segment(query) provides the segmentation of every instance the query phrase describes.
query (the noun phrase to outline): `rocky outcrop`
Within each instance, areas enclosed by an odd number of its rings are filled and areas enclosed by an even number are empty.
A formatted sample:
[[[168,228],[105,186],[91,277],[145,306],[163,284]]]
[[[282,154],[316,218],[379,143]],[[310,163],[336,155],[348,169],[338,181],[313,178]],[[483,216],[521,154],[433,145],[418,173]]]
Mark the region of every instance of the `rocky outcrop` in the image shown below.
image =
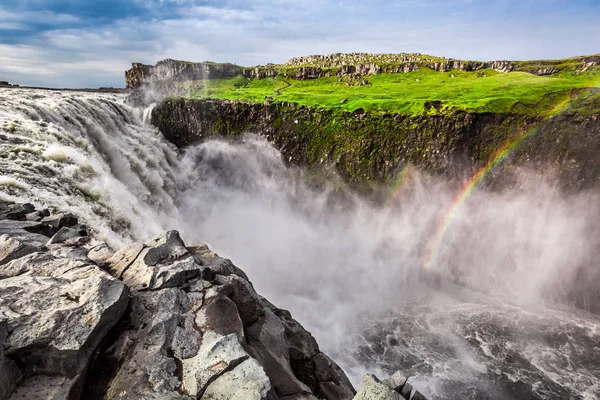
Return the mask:
[[[150,99],[143,99],[146,103],[156,98],[161,99],[168,96],[181,94],[182,88],[175,83],[180,82],[234,77],[239,75],[253,79],[264,79],[280,75],[299,80],[307,80],[322,77],[360,77],[385,73],[395,74],[412,72],[423,68],[427,68],[441,72],[447,72],[452,70],[471,71],[491,69],[501,72],[523,71],[538,75],[550,75],[565,70],[580,72],[600,64],[600,55],[560,60],[518,61],[466,61],[442,57],[437,57],[421,54],[401,54],[338,53],[329,55],[318,55],[294,58],[284,64],[270,64],[246,68],[227,63],[214,63],[208,62],[194,63],[169,59],[157,62],[156,66],[133,63],[132,68],[125,73],[126,87],[135,92],[155,95]]]
[[[131,69],[125,73],[126,87],[129,89],[137,88],[145,84],[149,85],[156,82],[175,81],[189,81],[209,79],[218,79],[232,77],[238,75],[242,72],[243,68],[233,64],[227,63],[215,63],[209,62],[195,63],[166,59],[158,62],[155,66],[133,63]]]
[[[80,396],[83,382],[95,350],[108,332],[122,316],[127,306],[129,290],[123,283],[109,275],[86,257],[86,246],[94,243],[75,219],[62,217],[34,222],[27,219],[37,220],[48,211],[36,211],[31,204],[14,204],[2,202],[0,206],[0,255],[0,388],[0,399],[53,399],[76,398]]]
[[[355,393],[349,380],[337,365],[320,351],[315,339],[286,311],[278,308],[256,293],[246,274],[227,260],[219,257],[206,246],[186,247],[176,231],[171,231],[147,243],[134,243],[114,252],[102,242],[92,239],[74,215],[47,216],[47,210],[36,210],[31,204],[0,203],[0,399],[326,399],[351,399]]]
[[[171,142],[181,147],[213,137],[238,137],[247,132],[262,134],[280,150],[285,161],[295,165],[305,166],[332,165],[345,180],[353,185],[361,185],[365,182],[386,182],[394,178],[398,171],[409,163],[432,173],[455,178],[467,177],[486,163],[504,146],[531,132],[536,133],[518,147],[490,179],[507,185],[519,170],[515,166],[528,166],[542,173],[556,174],[565,187],[574,191],[600,185],[600,160],[593,155],[600,150],[600,117],[595,110],[600,109],[588,96],[579,108],[574,104],[572,108],[551,119],[515,114],[470,113],[450,110],[417,116],[366,112],[359,110],[352,112],[310,108],[289,103],[271,103],[267,101],[263,104],[210,100],[169,99],[156,106],[152,113],[152,122]],[[429,102],[425,107],[439,109],[441,104]]]

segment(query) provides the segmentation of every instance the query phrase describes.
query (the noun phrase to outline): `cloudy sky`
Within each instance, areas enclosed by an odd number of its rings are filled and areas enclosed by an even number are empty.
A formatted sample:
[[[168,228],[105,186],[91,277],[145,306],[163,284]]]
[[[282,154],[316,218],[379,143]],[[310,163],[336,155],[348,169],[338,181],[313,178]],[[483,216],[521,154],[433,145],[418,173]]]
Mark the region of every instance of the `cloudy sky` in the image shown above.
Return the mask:
[[[559,58],[600,52],[600,0],[325,0],[0,0],[0,79],[22,84],[56,87],[73,87],[124,86],[123,72],[135,61],[153,64],[160,59],[169,58],[202,61],[234,62],[241,65],[254,65],[269,62],[284,62],[292,56],[341,52],[418,52],[457,58],[485,60],[505,59]]]

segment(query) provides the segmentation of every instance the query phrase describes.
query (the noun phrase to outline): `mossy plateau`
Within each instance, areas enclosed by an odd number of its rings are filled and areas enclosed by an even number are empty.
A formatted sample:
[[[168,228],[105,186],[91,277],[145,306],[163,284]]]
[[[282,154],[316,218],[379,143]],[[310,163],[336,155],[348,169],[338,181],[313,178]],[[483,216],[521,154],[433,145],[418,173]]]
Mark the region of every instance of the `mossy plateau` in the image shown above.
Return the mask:
[[[274,103],[289,102],[311,107],[352,112],[360,110],[409,115],[421,115],[442,114],[459,110],[478,113],[517,114],[532,116],[546,116],[559,105],[572,98],[573,93],[595,87],[600,83],[600,67],[596,66],[584,72],[566,71],[547,76],[539,76],[524,72],[501,73],[490,69],[469,72],[457,70],[446,72],[438,72],[426,68],[404,74],[381,74],[360,78],[349,76],[322,77],[309,80],[299,80],[288,78],[282,75],[263,79],[246,78],[240,75],[232,78],[179,83],[189,88],[189,97],[196,99],[224,99],[262,103],[266,100]]]

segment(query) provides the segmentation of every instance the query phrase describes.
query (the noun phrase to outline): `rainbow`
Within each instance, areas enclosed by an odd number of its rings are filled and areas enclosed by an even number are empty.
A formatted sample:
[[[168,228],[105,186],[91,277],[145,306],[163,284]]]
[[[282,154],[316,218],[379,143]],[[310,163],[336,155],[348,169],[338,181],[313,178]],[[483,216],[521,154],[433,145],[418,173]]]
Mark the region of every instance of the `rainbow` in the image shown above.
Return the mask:
[[[390,209],[395,201],[399,196],[410,181],[410,176],[412,169],[411,164],[407,164],[398,174],[395,180],[390,189],[390,194],[387,199],[384,206],[385,209]]]
[[[482,168],[478,170],[466,184],[464,188],[456,198],[451,207],[439,226],[426,249],[426,252],[422,266],[425,270],[430,269],[437,255],[444,237],[457,213],[460,208],[471,194],[475,188],[482,180],[516,148],[522,143],[537,133],[543,124],[553,117],[567,109],[568,105],[572,103],[573,99],[567,99],[555,107],[546,118],[524,134],[511,142],[507,143],[495,153],[493,157]]]

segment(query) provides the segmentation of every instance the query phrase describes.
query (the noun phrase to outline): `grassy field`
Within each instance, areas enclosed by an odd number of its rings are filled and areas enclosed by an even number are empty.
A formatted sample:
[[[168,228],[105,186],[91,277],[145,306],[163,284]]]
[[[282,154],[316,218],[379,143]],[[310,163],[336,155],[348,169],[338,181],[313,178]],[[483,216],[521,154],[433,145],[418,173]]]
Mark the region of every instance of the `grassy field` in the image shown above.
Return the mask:
[[[247,79],[240,75],[235,78],[188,82],[180,84],[189,88],[191,99],[210,98],[262,102],[269,97],[274,102],[291,102],[313,107],[332,108],[351,112],[361,108],[367,111],[382,111],[394,113],[415,115],[429,113],[438,113],[457,109],[475,112],[514,113],[530,115],[546,115],[567,102],[582,89],[600,87],[600,67],[594,67],[587,72],[577,73],[569,71],[547,76],[538,76],[523,72],[500,73],[493,70],[438,72],[425,68],[414,72],[401,74],[382,74],[365,77],[369,83],[357,86],[349,86],[358,83],[345,77],[326,77],[313,80],[300,81],[281,76],[259,80]]]

